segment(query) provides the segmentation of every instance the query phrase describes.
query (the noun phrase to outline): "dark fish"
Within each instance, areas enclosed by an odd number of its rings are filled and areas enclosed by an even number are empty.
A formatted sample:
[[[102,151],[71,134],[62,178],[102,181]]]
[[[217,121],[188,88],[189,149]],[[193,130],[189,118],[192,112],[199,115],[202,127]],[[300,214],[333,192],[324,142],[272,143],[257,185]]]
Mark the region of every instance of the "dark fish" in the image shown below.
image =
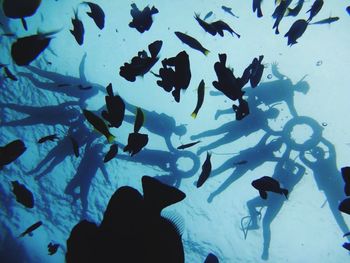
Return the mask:
[[[281,188],[279,182],[273,178],[268,176],[264,176],[259,179],[255,180],[252,182],[252,186],[258,190],[261,197],[261,198],[266,199],[267,199],[267,191],[276,193],[281,194],[283,194],[287,199],[288,191],[289,190]]]
[[[177,149],[182,150],[180,149],[185,149],[193,146],[201,142],[200,140],[198,141],[192,142],[187,144],[183,144],[183,145],[177,147]]]
[[[130,4],[132,8],[130,12],[130,13],[133,18],[133,19],[129,24],[130,27],[135,29],[142,33],[149,30],[153,22],[152,15],[153,15],[159,12],[158,9],[153,6],[151,9],[147,6],[141,11],[138,8],[135,3]]]
[[[179,39],[184,43],[191,47],[192,48],[197,50],[201,52],[205,55],[207,55],[209,54],[209,50],[208,50],[201,45],[196,39],[190,36],[185,34],[178,31],[174,32]]]
[[[288,8],[286,14],[286,16],[294,16],[294,17],[298,15],[302,8],[305,1],[306,0],[299,0],[297,4],[294,8]]]
[[[275,29],[275,34],[279,34],[279,30],[278,27],[281,21],[285,15],[286,12],[288,7],[292,1],[293,0],[284,0],[280,2],[280,3],[276,8],[272,16],[272,17],[276,19],[274,25],[273,24],[273,29]]]
[[[209,253],[204,262],[205,263],[219,263],[219,262],[218,258],[214,255],[215,254]]]
[[[29,227],[22,233],[21,233],[19,237],[23,237],[28,234],[31,234],[32,232],[33,231],[40,227],[43,224],[41,223],[43,222],[39,221]]]
[[[82,45],[84,41],[84,26],[81,20],[79,20],[78,15],[76,10],[74,13],[74,18],[72,19],[73,29],[74,30],[70,30],[71,33],[74,37],[76,41],[79,45]]]
[[[4,71],[6,78],[8,78],[14,81],[18,81],[18,79],[5,65],[4,70]]]
[[[132,156],[139,152],[142,148],[146,146],[148,142],[148,135],[146,134],[134,133],[130,133],[128,137],[128,144],[124,147],[123,151],[125,152],[129,152],[131,156]]]
[[[107,96],[106,94],[105,99],[107,110],[108,111],[102,111],[102,116],[105,120],[109,122],[109,127],[113,127],[118,128],[120,127],[123,121],[125,113],[125,104],[121,97],[117,95],[114,95],[113,90],[111,82],[106,88],[107,92]]]
[[[161,215],[163,209],[184,199],[187,196],[182,192],[174,187],[166,185],[151,177],[147,176],[142,176],[142,183],[143,195],[137,190],[128,186],[124,186],[117,189],[111,198],[103,215],[102,222],[98,225],[85,220],[80,222],[73,228],[67,241],[66,263],[79,262],[170,262],[177,263],[184,262],[184,251],[182,241],[181,232],[174,221]]]
[[[117,155],[118,151],[118,146],[117,144],[113,144],[111,145],[109,150],[105,156],[103,162],[104,160],[104,164],[105,163],[109,161],[115,157]]]
[[[350,7],[349,5],[346,9],[347,12],[350,16]]]
[[[293,45],[297,43],[297,39],[302,36],[306,29],[308,25],[308,22],[303,19],[298,19],[300,20],[295,21],[289,30],[285,35],[285,37],[288,37],[288,45],[292,46]]]
[[[29,208],[33,208],[34,206],[34,199],[33,195],[31,191],[27,189],[25,185],[21,184],[17,181],[11,181],[13,189],[12,190],[16,197],[16,201],[22,204],[26,207]]]
[[[350,234],[350,232],[348,232],[344,234],[343,237],[349,236]]]
[[[232,108],[236,115],[236,119],[237,121],[241,120],[248,115],[249,115],[250,112],[248,103],[243,98],[239,98],[239,104],[238,106],[234,104],[233,104]]]
[[[203,20],[198,16],[200,15],[195,13],[195,17],[194,17],[199,24],[205,31],[214,36],[215,35],[217,34],[217,29],[210,23],[208,23]]]
[[[253,0],[253,12],[257,11],[257,17],[261,17],[263,16],[262,12],[261,7],[262,0]]]
[[[211,11],[209,12],[205,15],[204,20],[208,19],[209,17],[213,15],[213,12]]]
[[[114,141],[115,137],[115,136],[110,133],[107,126],[102,119],[90,111],[88,110],[83,110],[83,113],[86,118],[91,125],[98,131],[105,136],[108,142],[111,143]]]
[[[204,80],[201,80],[201,81],[198,88],[197,93],[197,103],[195,108],[192,114],[191,113],[191,117],[196,118],[199,111],[203,103],[204,99],[205,89],[205,85]]]
[[[26,148],[25,144],[20,140],[15,140],[11,142],[4,146],[0,147],[0,168],[1,170],[3,166],[11,163],[17,159],[19,157],[25,152]]]
[[[253,89],[254,88],[259,84],[263,74],[264,66],[262,63],[262,61],[264,57],[263,55],[260,55],[258,59],[256,58],[254,58],[251,64],[251,67],[250,72],[251,70],[250,77],[250,83]]]
[[[347,198],[343,200],[339,205],[338,209],[342,212],[350,215],[350,198]]]
[[[48,255],[52,255],[56,253],[59,247],[59,244],[54,244],[50,242],[47,247],[48,247]]]
[[[228,24],[221,20],[219,20],[212,23],[210,24],[213,25],[216,29],[217,31],[220,36],[223,36],[223,31],[228,31],[231,35],[234,34],[239,38],[240,38],[240,35],[233,30]]]
[[[22,22],[23,26],[25,30],[28,30],[27,23],[26,25],[25,17],[29,17],[35,14],[41,3],[41,0],[4,0],[3,3],[3,9],[5,16],[9,17],[10,18],[20,18]]]
[[[312,6],[306,13],[310,12],[310,15],[308,20],[306,21],[309,22],[314,18],[312,17],[316,16],[321,9],[324,3],[323,0],[315,0],[315,1]]]
[[[201,187],[203,185],[210,175],[212,167],[211,164],[210,157],[211,159],[211,155],[208,151],[207,154],[206,159],[202,166],[202,171],[197,182],[197,188]]]
[[[21,38],[19,38],[12,44],[11,49],[11,55],[16,64],[20,66],[28,65],[35,59],[47,48],[52,38],[52,35],[57,33],[59,31],[54,31],[52,32],[46,33],[33,35]]]
[[[221,7],[224,11],[228,13],[234,17],[239,18],[239,17],[235,15],[232,11],[232,8],[224,6],[221,6]]]
[[[350,243],[344,243],[343,246],[344,248],[350,251]]]
[[[339,20],[339,17],[329,17],[329,18],[318,21],[317,22],[309,23],[309,25],[322,24],[330,24]]]
[[[90,16],[94,21],[97,27],[102,30],[104,28],[105,20],[105,16],[104,12],[100,6],[94,3],[90,2],[82,2],[86,4],[90,7],[91,12],[87,12],[88,16]]]
[[[342,176],[345,184],[344,189],[344,193],[347,195],[345,196],[350,196],[350,167],[342,167],[341,170]]]
[[[59,139],[57,135],[58,134],[51,134],[53,135],[48,135],[41,138],[36,142],[40,144],[43,143],[44,143],[48,141],[54,141]]]
[[[158,55],[162,46],[163,41],[157,40],[159,41],[154,41],[153,43],[149,44],[148,48],[151,56],[148,56],[147,52],[144,50],[138,52],[138,55],[132,58],[131,63],[125,63],[121,68],[120,66],[120,70],[119,74],[127,80],[133,82],[135,81],[137,76],[144,76],[156,63],[159,60]]]
[[[144,122],[144,114],[141,108],[137,107],[136,118],[135,117],[134,128],[134,133],[138,133],[141,127],[143,126]]]
[[[69,135],[70,140],[71,140],[73,152],[76,157],[79,157],[79,145],[77,141],[74,137],[70,136]]]

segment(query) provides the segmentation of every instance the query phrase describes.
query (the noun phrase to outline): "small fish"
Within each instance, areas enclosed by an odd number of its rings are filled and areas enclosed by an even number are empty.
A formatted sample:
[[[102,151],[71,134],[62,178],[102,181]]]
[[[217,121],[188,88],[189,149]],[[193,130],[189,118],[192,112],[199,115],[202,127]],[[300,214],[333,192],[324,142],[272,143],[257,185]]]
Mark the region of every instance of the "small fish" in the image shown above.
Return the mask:
[[[79,20],[77,13],[77,11],[74,11],[74,18],[72,19],[73,29],[74,30],[70,30],[71,33],[74,37],[76,41],[79,45],[82,45],[84,41],[84,26],[81,20]]]
[[[83,3],[88,5],[89,6],[91,11],[86,13],[90,16],[94,21],[97,27],[101,30],[104,28],[105,20],[105,16],[104,12],[100,6],[94,3],[90,2],[83,2]]]
[[[296,40],[302,36],[306,29],[308,25],[308,22],[303,19],[298,19],[300,20],[295,21],[292,25],[288,32],[285,35],[285,37],[288,37],[288,45],[292,46],[293,45],[297,43],[297,41]]]
[[[236,162],[232,163],[235,165],[240,165],[248,163],[248,161],[244,160]]]
[[[7,79],[8,78],[14,81],[18,81],[18,78],[8,69],[9,68],[5,66],[4,68],[4,72]]]
[[[40,144],[48,141],[50,141],[54,142],[54,141],[59,139],[57,135],[58,134],[51,134],[53,135],[48,135],[41,138],[36,142]]]
[[[239,18],[239,17],[235,15],[232,11],[232,8],[224,6],[221,6],[221,7],[225,12],[230,14],[230,15],[234,17]]]
[[[87,86],[85,87],[81,85],[78,85],[78,88],[81,90],[88,90],[92,89],[92,86]]]
[[[23,237],[28,234],[31,234],[32,232],[33,231],[40,227],[42,225],[42,221],[39,221],[35,223],[29,227],[22,233],[21,233],[19,237]]]
[[[215,254],[209,253],[204,262],[205,263],[219,263],[219,261],[217,257],[218,256],[213,255]]]
[[[259,17],[259,18],[263,16],[262,12],[261,7],[262,0],[253,0],[253,12],[257,11],[257,17]]]
[[[316,16],[321,9],[324,3],[323,0],[315,0],[315,1],[312,6],[306,13],[310,12],[310,15],[308,20],[306,21],[309,22],[314,18],[312,17]]]
[[[141,33],[145,33],[144,32],[149,30],[153,22],[152,15],[159,13],[158,9],[153,6],[154,7],[150,8],[147,5],[141,12],[138,8],[135,3],[130,4],[132,8],[130,12],[130,13],[133,18],[133,20],[129,23],[129,27],[134,28]]]
[[[182,149],[185,149],[193,146],[201,142],[200,140],[186,144],[181,145],[176,148],[180,150]]]
[[[204,20],[208,19],[208,18],[214,14],[212,13],[214,12],[210,11],[205,15]]]
[[[309,23],[309,25],[322,24],[330,24],[339,20],[339,17],[329,17],[329,18],[318,21],[317,22]]]
[[[148,141],[148,135],[146,134],[134,133],[130,133],[128,137],[128,144],[124,147],[123,151],[125,152],[129,152],[131,156],[132,156],[139,152],[143,147],[147,145]]]
[[[223,36],[223,31],[228,31],[231,35],[235,34],[239,39],[240,37],[240,35],[233,30],[228,24],[221,20],[219,20],[212,23],[210,24],[213,25],[216,29],[217,31],[220,36]]]
[[[137,107],[136,118],[135,117],[134,128],[134,133],[138,133],[141,127],[143,126],[144,122],[144,114],[141,108]]]
[[[201,187],[203,185],[210,175],[212,167],[210,159],[211,157],[211,155],[208,151],[207,154],[206,159],[202,166],[202,171],[197,182],[197,188]]]
[[[117,155],[118,151],[118,145],[116,144],[112,144],[110,147],[109,151],[107,153],[104,158],[103,162],[105,163],[109,161],[115,157]]]
[[[197,90],[197,104],[194,110],[191,115],[191,117],[196,118],[199,111],[203,103],[204,99],[205,89],[205,85],[204,80],[201,80],[201,81]]]
[[[105,99],[107,110],[102,111],[102,116],[105,120],[109,122],[109,127],[113,127],[118,128],[120,127],[123,121],[125,113],[125,104],[121,97],[117,95],[114,95],[113,90],[112,84],[110,83],[106,88],[107,92],[107,96],[105,96]]]
[[[341,170],[342,175],[344,183],[345,183],[344,190],[344,194],[345,192],[346,196],[350,196],[350,167],[342,167]]]
[[[305,1],[306,0],[299,0],[297,4],[294,8],[288,8],[286,12],[286,16],[294,16],[294,17],[298,15],[302,8]]]
[[[52,35],[56,34],[59,31],[53,31],[48,33],[41,33],[34,35],[26,36],[28,37],[19,38],[12,44],[11,49],[11,54],[12,58],[17,65],[21,66],[28,65],[42,53],[48,46],[52,38]]]
[[[217,34],[217,29],[211,24],[206,22],[199,17],[199,14],[196,14],[196,12],[194,17],[199,24],[205,31],[214,36],[215,35]]]
[[[264,176],[259,179],[255,180],[251,183],[253,187],[257,189],[258,190],[261,197],[261,198],[266,199],[267,199],[267,191],[276,193],[281,194],[283,194],[287,199],[288,191],[288,190],[280,187],[280,183],[278,181],[271,177],[267,176]]]
[[[69,135],[70,140],[71,140],[73,152],[76,157],[79,157],[79,145],[77,141],[74,137],[70,136]]]
[[[52,255],[56,253],[59,247],[59,244],[54,244],[50,242],[47,247],[48,247],[48,255]]]
[[[25,185],[21,184],[17,181],[11,181],[12,187],[13,187],[12,191],[15,195],[16,197],[16,201],[22,204],[26,207],[29,208],[33,208],[34,206],[34,199],[33,195],[31,191],[27,189]]]
[[[115,137],[115,136],[110,133],[107,126],[102,119],[90,111],[85,109],[83,112],[84,115],[90,124],[98,131],[105,136],[108,142],[111,143],[114,141]]]
[[[21,156],[26,150],[27,149],[23,141],[19,140],[15,140],[11,142],[4,146],[0,146],[0,171],[4,165],[7,165],[11,163]]]
[[[209,54],[209,50],[208,50],[201,45],[199,41],[198,41],[194,38],[188,35],[178,31],[175,32],[175,34],[182,42],[186,44],[192,48],[197,50],[201,52],[205,55],[207,55]]]

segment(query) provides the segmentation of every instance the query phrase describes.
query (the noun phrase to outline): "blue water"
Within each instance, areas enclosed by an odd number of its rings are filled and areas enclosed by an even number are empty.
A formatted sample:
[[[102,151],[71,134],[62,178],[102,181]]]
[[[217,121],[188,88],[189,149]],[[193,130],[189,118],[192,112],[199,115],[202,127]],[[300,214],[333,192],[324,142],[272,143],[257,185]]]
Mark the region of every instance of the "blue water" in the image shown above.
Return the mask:
[[[350,109],[348,101],[348,70],[350,66],[349,33],[350,19],[344,1],[326,1],[313,22],[336,15],[341,19],[330,25],[310,25],[297,43],[290,48],[284,35],[296,19],[308,19],[306,12],[314,1],[306,1],[298,17],[284,17],[280,24],[280,34],[276,35],[272,27],[274,21],[271,16],[275,8],[274,1],[264,1],[262,5],[263,17],[259,18],[252,10],[252,1],[134,1],[141,10],[147,5],[156,7],[160,12],[154,15],[151,29],[142,34],[127,25],[132,20],[129,1],[96,1],[104,10],[106,17],[104,30],[100,30],[86,14],[87,6],[79,6],[79,16],[85,27],[84,44],[79,46],[69,31],[72,27],[73,10],[81,1],[69,0],[43,1],[35,14],[27,19],[28,31],[24,30],[19,19],[8,19],[1,13],[2,33],[15,33],[17,37],[58,30],[47,49],[27,67],[14,65],[9,50],[16,37],[0,37],[1,44],[0,63],[5,64],[18,78],[17,82],[1,76],[0,145],[4,145],[15,139],[22,139],[28,149],[24,154],[0,171],[0,262],[64,262],[67,239],[73,226],[83,218],[99,223],[110,197],[119,186],[129,185],[141,191],[141,176],[146,175],[154,176],[180,189],[188,195],[183,201],[166,209],[183,217],[184,225],[183,241],[186,262],[203,262],[208,253],[213,252],[223,262],[263,262],[263,258],[269,262],[349,262],[349,253],[341,245],[349,240],[342,237],[350,225],[350,217],[337,211],[338,203],[345,198],[340,168],[349,165],[350,137],[347,116]],[[119,68],[155,40],[163,40],[159,61],[151,70],[157,73],[164,58],[174,57],[183,49],[189,54],[192,77],[189,88],[181,94],[181,100],[178,104],[171,95],[156,84],[157,78],[149,72],[131,83],[119,75]],[[254,89],[247,84],[243,90],[257,98],[245,119],[237,121],[231,107],[234,102],[217,92],[211,82],[218,79],[213,68],[219,53],[227,53],[227,66],[233,69],[236,76],[240,76],[254,58],[263,55],[264,72],[260,84]],[[128,105],[126,113],[129,117],[119,129],[111,129],[120,147],[117,158],[105,164],[100,161],[109,148],[104,136],[100,136],[83,118],[82,109],[97,110],[104,105],[105,87],[110,83]],[[148,134],[149,142],[141,152],[131,157],[122,152],[122,148],[132,130],[136,107],[140,107],[145,113],[145,123],[139,132]],[[250,182],[263,176],[274,176],[290,190],[288,198],[271,193],[265,204]],[[224,37],[208,35],[194,19],[194,13],[199,13],[202,19],[210,10],[214,13],[207,21],[223,20],[242,36],[238,38],[226,32]],[[10,182],[17,180],[24,184],[34,193],[35,208],[29,209],[16,202]],[[78,130],[74,135],[78,141],[84,141],[84,136],[96,135],[90,146],[81,145],[79,158],[73,155],[66,135],[69,129]],[[180,31],[196,38],[211,52],[206,56],[182,43],[173,32]],[[211,151],[212,175],[202,187],[197,189],[195,185],[206,157],[206,151]],[[204,103],[195,120],[191,116],[197,101],[197,87],[203,78],[206,84]],[[65,190],[76,176],[78,170],[80,175],[74,188],[83,187],[87,192],[75,201]],[[257,229],[249,230],[245,236],[241,228],[249,223],[249,211],[261,211],[261,218],[257,216]],[[26,228],[40,219],[44,225],[34,231],[32,236],[17,238]],[[73,97],[59,91],[59,84],[70,84],[79,94]],[[39,138],[55,132],[61,141],[36,144]],[[202,142],[184,151],[175,150],[177,146],[198,139]],[[57,253],[51,256],[47,255],[48,242],[60,243]],[[70,108],[72,116],[65,116],[62,103],[76,101]],[[282,144],[274,151],[266,151],[266,146],[276,140]],[[229,6],[239,18],[234,17],[222,10],[221,5]],[[181,137],[177,130],[185,124],[186,132]],[[94,88],[80,91],[78,85]],[[74,125],[69,124],[67,118],[72,118]],[[56,105],[51,111],[44,107]],[[290,161],[281,163],[284,156]],[[309,89],[298,92],[301,87]]]

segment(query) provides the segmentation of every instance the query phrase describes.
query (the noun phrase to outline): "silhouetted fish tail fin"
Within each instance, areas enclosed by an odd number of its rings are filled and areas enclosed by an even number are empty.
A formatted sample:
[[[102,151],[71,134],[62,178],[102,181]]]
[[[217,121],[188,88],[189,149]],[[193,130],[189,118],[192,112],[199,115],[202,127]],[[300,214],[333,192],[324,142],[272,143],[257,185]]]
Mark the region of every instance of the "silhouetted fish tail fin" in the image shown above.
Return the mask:
[[[281,189],[281,193],[286,197],[287,200],[288,198],[289,191],[286,189]]]
[[[195,112],[194,111],[191,115],[191,117],[195,119],[197,117],[197,113]]]
[[[176,203],[184,199],[187,196],[183,192],[174,187],[166,185],[155,179],[149,176],[142,176],[142,186],[144,195],[144,199],[148,207],[152,209],[155,213],[159,214],[164,208],[168,206]]]
[[[211,52],[209,50],[205,49],[204,51],[204,55],[206,56]]]

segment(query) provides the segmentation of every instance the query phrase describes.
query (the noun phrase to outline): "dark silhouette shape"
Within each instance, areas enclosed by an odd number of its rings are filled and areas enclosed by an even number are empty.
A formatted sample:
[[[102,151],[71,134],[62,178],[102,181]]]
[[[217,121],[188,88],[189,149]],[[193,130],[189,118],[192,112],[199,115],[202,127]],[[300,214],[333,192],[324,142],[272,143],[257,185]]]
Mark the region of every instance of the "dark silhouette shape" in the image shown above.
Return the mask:
[[[39,221],[35,223],[29,227],[23,232],[18,236],[20,237],[24,237],[26,235],[31,235],[32,233],[32,231],[36,230],[38,228],[43,224],[41,223],[43,222]]]
[[[281,21],[285,15],[286,12],[289,5],[291,4],[292,0],[283,0],[285,1],[280,1],[279,5],[276,8],[272,16],[272,17],[276,19],[274,25],[273,24],[273,29],[275,29],[275,34],[279,34],[279,30],[278,27]]]
[[[190,84],[191,76],[190,63],[188,54],[184,50],[176,55],[176,57],[167,58],[162,60],[162,64],[163,68],[159,69],[159,74],[153,74],[158,77],[162,79],[157,81],[157,85],[163,88],[165,91],[170,92],[172,91],[172,94],[176,102],[180,102],[180,90],[186,90]]]
[[[153,22],[152,17],[152,15],[159,13],[158,9],[153,6],[151,9],[147,6],[141,11],[138,8],[135,3],[131,4],[132,9],[131,9],[130,13],[133,18],[133,19],[129,24],[130,27],[135,29],[141,33],[145,33],[144,32],[149,30]]]
[[[338,207],[339,211],[340,211],[349,215],[350,215],[350,198],[345,198],[347,199],[342,200],[339,205]]]
[[[257,17],[261,17],[263,16],[262,12],[261,7],[262,0],[253,0],[253,12],[257,12]]]
[[[59,140],[58,136],[56,135],[58,134],[51,134],[40,138],[37,142],[37,143],[41,144],[47,142],[47,141],[51,141],[54,142],[55,140]]]
[[[28,208],[33,208],[34,206],[34,198],[32,192],[28,189],[27,189],[25,185],[21,184],[17,181],[12,181],[11,183],[13,188],[12,191],[15,195],[16,197],[16,201],[21,204]]]
[[[69,102],[65,102],[57,105],[43,106],[29,106],[10,103],[8,104],[0,103],[0,108],[6,108],[22,113],[29,115],[29,116],[22,119],[5,122],[0,123],[3,126],[24,126],[40,124],[51,125],[56,125],[60,124],[62,125],[69,126],[79,117],[80,113],[74,106],[77,106],[77,102],[71,101]]]
[[[284,188],[281,188],[280,183],[279,181],[271,177],[267,176],[264,176],[260,178],[255,180],[252,182],[252,186],[258,190],[261,198],[266,200],[268,196],[268,193],[266,192],[270,192],[277,193],[283,195],[287,198],[288,196],[288,189]]]
[[[202,166],[202,170],[196,185],[197,187],[198,188],[202,186],[209,177],[211,172],[212,167],[210,157],[211,159],[211,155],[208,151],[207,154],[206,159]]]
[[[59,247],[59,244],[54,244],[51,242],[50,242],[47,247],[48,247],[48,255],[52,255],[56,253]]]
[[[177,228],[172,221],[161,216],[161,209],[185,199],[185,194],[178,189],[165,185],[154,179],[148,176],[143,176],[142,179],[143,196],[134,188],[126,186],[120,188],[114,193],[109,202],[102,221],[99,226],[84,220],[77,224],[72,230],[70,236],[67,241],[67,248],[66,259],[67,263],[76,262],[108,262],[112,260],[118,262],[164,262],[179,263],[184,262],[184,253],[181,236]]]
[[[235,181],[245,174],[249,170],[253,170],[266,162],[271,161],[277,161],[278,159],[273,153],[281,148],[283,142],[281,138],[278,138],[266,144],[267,140],[270,135],[266,133],[262,138],[257,145],[251,148],[246,149],[242,151],[237,155],[229,159],[225,162],[219,167],[211,172],[211,178],[212,178],[231,168],[235,166],[234,164],[242,160],[247,160],[247,164],[236,166],[233,172],[221,185],[218,189],[211,193],[208,198],[208,202],[211,203],[214,198],[222,192],[228,187]]]
[[[106,140],[110,143],[111,143],[114,141],[115,137],[113,134],[111,134],[107,125],[99,116],[100,109],[95,113],[92,111],[84,109],[83,112],[83,114],[88,122],[93,126],[95,130],[96,130],[100,133],[105,136]]]
[[[124,63],[124,65],[120,67],[120,73],[119,71],[120,76],[121,76],[127,80],[133,82],[135,81],[137,76],[144,76],[156,63],[159,59],[158,54],[159,53],[162,46],[162,41],[158,40],[148,45],[148,48],[151,56],[148,56],[147,52],[144,50],[138,52],[138,55],[132,58],[131,63]]]
[[[303,19],[300,19],[294,22],[289,30],[284,36],[288,38],[288,45],[291,46],[299,42],[295,41],[302,36],[306,29],[308,25],[308,22]]]
[[[344,192],[346,196],[350,196],[350,167],[346,166],[348,167],[342,167],[341,170],[343,180],[345,184],[344,188]]]
[[[215,255],[211,253],[209,253],[204,262],[205,263],[219,263],[219,261],[216,255]]]
[[[86,218],[88,209],[88,195],[92,180],[96,174],[98,169],[100,169],[107,183],[110,184],[107,171],[104,164],[103,159],[103,144],[97,143],[93,144],[94,139],[90,139],[87,143],[84,154],[80,162],[76,173],[67,185],[65,189],[65,194],[71,195],[73,197],[73,201],[79,199],[81,200],[82,208],[81,218]],[[77,188],[79,188],[79,192],[77,192]]]
[[[248,201],[247,204],[249,211],[250,217],[249,215],[250,221],[247,227],[246,231],[251,230],[258,229],[258,211],[256,211],[256,207],[266,207],[266,211],[264,215],[262,223],[263,231],[264,243],[263,248],[262,259],[266,260],[268,259],[271,236],[271,231],[270,227],[272,222],[277,215],[281,209],[283,205],[287,198],[277,194],[272,194],[268,196],[267,200],[263,200],[260,196],[255,198]],[[289,190],[289,193],[291,193],[295,185],[300,181],[302,177],[305,173],[305,167],[294,161],[289,158],[289,152],[287,151],[281,159],[277,163],[272,177],[280,182],[283,186]],[[244,234],[247,235],[247,232]]]
[[[26,147],[22,140],[15,140],[5,145],[0,147],[0,170],[2,169],[4,165],[7,165],[11,163],[21,156],[26,150]]]
[[[239,121],[241,120],[250,114],[250,110],[249,107],[248,102],[243,99],[244,98],[239,98],[238,101],[239,101],[239,105],[232,105],[232,108],[236,115],[236,120]]]
[[[202,45],[199,41],[192,37],[188,35],[178,31],[174,32],[174,33],[181,41],[181,42],[187,45],[193,49],[197,50],[204,54],[204,55],[208,55],[209,54],[209,50],[208,50],[202,46]]]
[[[141,151],[141,149],[147,145],[148,141],[148,136],[147,134],[143,134],[137,133],[133,132],[135,133],[130,133],[128,137],[128,144],[124,147],[123,151],[125,152],[129,152],[131,156],[133,156],[140,151]]]
[[[104,28],[105,20],[105,15],[103,9],[98,5],[94,3],[90,2],[82,2],[88,5],[91,11],[86,13],[89,15],[87,16],[91,17],[94,21],[97,27],[101,30]]]
[[[118,145],[116,144],[112,144],[110,147],[109,151],[108,151],[104,157],[103,162],[105,163],[109,161],[115,157],[117,155],[118,151]]]
[[[74,17],[75,18],[71,19],[73,26],[73,30],[70,30],[71,33],[74,37],[76,41],[80,46],[83,44],[84,40],[84,35],[85,31],[84,26],[82,22],[78,17],[78,11],[76,10],[74,10]]]
[[[301,152],[299,157],[313,172],[314,177],[317,185],[320,191],[324,193],[326,197],[331,211],[338,225],[344,234],[345,233],[350,232],[341,214],[338,209],[339,202],[345,198],[344,190],[344,184],[336,164],[336,153],[334,145],[324,138],[321,138],[320,142],[325,146],[328,151],[328,158],[323,147],[317,146],[310,150],[311,155],[314,160],[310,160],[310,158],[306,157],[306,152],[304,151]]]

